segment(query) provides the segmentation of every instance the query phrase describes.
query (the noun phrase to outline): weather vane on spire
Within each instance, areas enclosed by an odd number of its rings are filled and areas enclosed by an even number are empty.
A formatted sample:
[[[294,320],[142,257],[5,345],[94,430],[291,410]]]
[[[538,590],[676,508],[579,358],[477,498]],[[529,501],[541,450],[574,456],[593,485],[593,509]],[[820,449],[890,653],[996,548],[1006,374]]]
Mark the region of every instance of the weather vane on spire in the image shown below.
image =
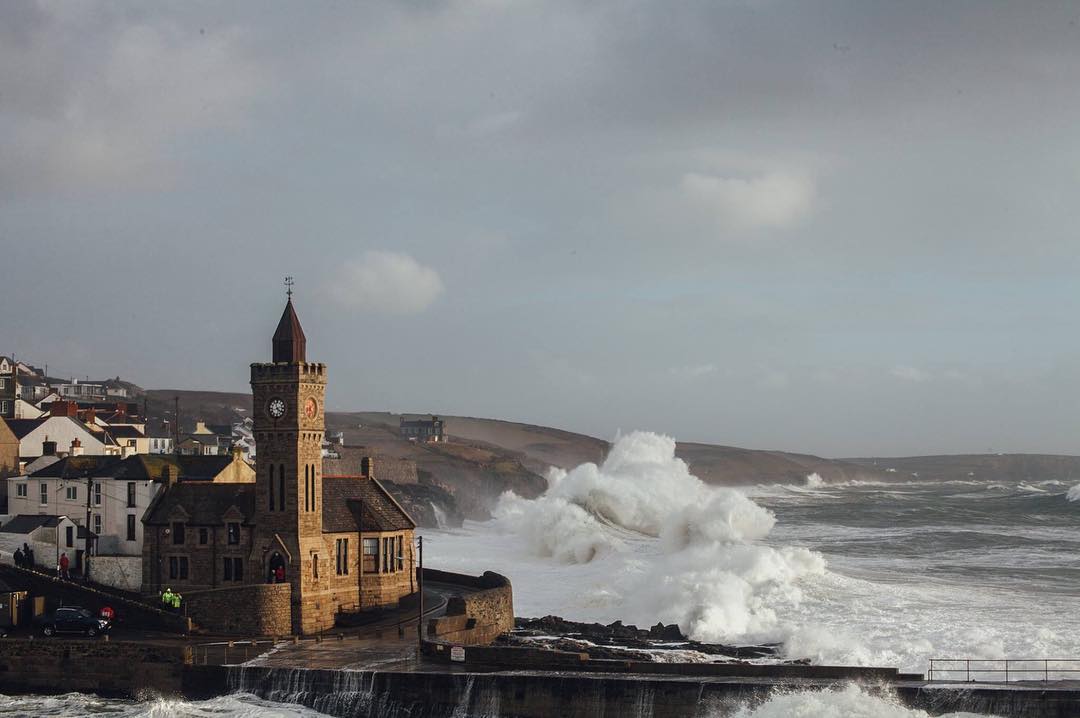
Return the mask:
[[[293,294],[292,288],[294,284],[293,276],[287,276],[284,281],[284,283],[287,288],[287,296],[291,301],[292,292]]]

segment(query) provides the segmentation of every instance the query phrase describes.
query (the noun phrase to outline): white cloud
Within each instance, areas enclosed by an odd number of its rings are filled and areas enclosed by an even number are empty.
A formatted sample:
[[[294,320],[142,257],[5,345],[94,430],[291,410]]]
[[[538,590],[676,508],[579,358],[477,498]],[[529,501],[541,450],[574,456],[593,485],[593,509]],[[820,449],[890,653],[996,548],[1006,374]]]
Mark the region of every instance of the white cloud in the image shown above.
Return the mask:
[[[904,365],[897,365],[890,370],[890,374],[899,379],[916,383],[922,383],[931,380],[932,376],[930,373],[916,367]]]
[[[412,314],[424,311],[443,293],[445,287],[439,275],[434,269],[422,265],[407,254],[384,251],[367,251],[357,260],[344,263],[330,281],[327,290],[329,297],[341,306],[351,310],[390,314]]]
[[[737,229],[786,228],[796,224],[809,214],[813,207],[816,193],[815,183],[806,175],[784,172],[772,172],[749,178],[725,177],[695,173],[688,173],[683,176],[680,185],[683,195],[696,205],[710,213],[723,226]]]

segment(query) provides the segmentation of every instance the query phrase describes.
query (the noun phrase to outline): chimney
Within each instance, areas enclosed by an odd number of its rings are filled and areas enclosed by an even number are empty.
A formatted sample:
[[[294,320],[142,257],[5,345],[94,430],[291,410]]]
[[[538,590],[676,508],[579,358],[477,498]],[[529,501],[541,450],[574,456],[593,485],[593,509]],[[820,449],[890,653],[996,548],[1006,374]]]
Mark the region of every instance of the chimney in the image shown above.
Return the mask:
[[[57,451],[57,442],[49,440],[47,435],[42,443],[42,456],[55,456]]]
[[[366,456],[361,459],[361,475],[365,478],[374,478],[374,457]]]
[[[81,445],[81,441],[77,438],[72,440],[70,447],[70,456],[79,456],[83,455],[83,450]]]
[[[233,444],[231,454],[232,452],[232,459],[234,462],[239,461],[243,461],[244,457],[243,454],[243,448],[239,442]]]
[[[56,416],[77,417],[77,406],[75,402],[59,399],[51,403],[50,410],[50,416]]]
[[[167,465],[162,468],[162,483],[168,488],[174,486],[176,483],[176,478],[173,474],[170,466]]]

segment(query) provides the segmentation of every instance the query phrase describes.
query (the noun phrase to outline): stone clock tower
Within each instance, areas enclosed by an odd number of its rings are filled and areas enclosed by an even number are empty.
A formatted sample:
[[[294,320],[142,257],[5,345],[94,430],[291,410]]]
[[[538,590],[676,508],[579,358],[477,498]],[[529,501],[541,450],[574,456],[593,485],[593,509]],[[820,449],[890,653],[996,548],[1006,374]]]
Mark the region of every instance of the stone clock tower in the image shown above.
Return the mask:
[[[293,626],[301,626],[302,597],[308,587],[302,583],[310,578],[304,570],[323,550],[322,523],[322,444],[324,436],[324,400],[326,381],[325,365],[306,361],[306,339],[292,303],[290,286],[289,298],[272,340],[272,362],[251,364],[251,386],[253,394],[254,435],[257,443],[255,501],[255,526],[247,582],[263,583],[278,566],[284,567],[286,581],[292,584]]]

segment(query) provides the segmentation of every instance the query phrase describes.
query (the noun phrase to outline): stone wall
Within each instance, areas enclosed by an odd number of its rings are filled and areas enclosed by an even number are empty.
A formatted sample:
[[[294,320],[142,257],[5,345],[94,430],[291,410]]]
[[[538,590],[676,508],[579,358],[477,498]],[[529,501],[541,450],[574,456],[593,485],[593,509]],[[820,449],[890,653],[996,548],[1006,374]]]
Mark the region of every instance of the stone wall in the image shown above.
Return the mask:
[[[474,589],[451,597],[448,601],[445,616],[428,621],[427,635],[430,640],[461,645],[482,645],[490,643],[499,636],[513,629],[514,621],[512,586],[507,578],[493,572],[485,572],[482,576],[476,577],[429,569],[424,569],[424,580],[461,586]]]
[[[183,664],[190,662],[190,648],[174,645],[170,646],[98,640],[26,640],[6,639],[0,642],[0,693],[65,693],[74,691],[109,696],[134,698],[145,692],[180,694],[182,686]]]
[[[90,565],[91,578],[94,582],[106,586],[136,593],[140,591],[142,575],[142,556],[100,555],[91,556]]]
[[[222,634],[252,636],[284,636],[292,633],[291,602],[291,585],[287,583],[275,584],[256,584],[183,593],[185,612],[203,631]]]
[[[122,627],[179,633],[186,633],[191,629],[187,617],[166,612],[155,607],[129,597],[72,581],[62,581],[50,575],[0,564],[0,578],[10,585],[27,588],[30,596],[46,596],[46,609],[50,610],[60,605],[78,606],[96,613],[104,606],[110,606],[115,612],[117,625]]]

